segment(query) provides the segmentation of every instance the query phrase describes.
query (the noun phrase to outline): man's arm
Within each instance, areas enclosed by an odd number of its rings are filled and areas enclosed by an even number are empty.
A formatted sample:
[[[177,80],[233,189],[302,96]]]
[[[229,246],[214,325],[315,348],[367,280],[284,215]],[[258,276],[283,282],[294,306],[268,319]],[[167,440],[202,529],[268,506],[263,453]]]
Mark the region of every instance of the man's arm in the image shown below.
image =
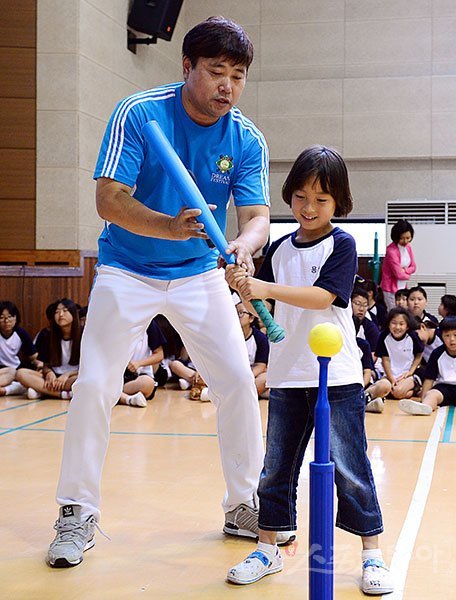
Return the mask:
[[[266,244],[269,234],[269,226],[270,222],[269,215],[269,207],[265,205],[236,206],[238,225],[238,235],[234,241],[230,242],[228,253],[235,252],[237,265],[245,264],[249,274],[253,274],[255,270],[252,257],[256,252]]]
[[[202,212],[198,209],[188,209],[183,207],[175,217],[155,211],[147,207],[131,196],[131,187],[108,178],[99,178],[97,182],[96,195],[96,202],[98,214],[102,219],[115,224],[133,233],[149,237],[176,240],[186,240],[193,237],[207,240],[207,235],[202,232],[204,225],[195,220]]]

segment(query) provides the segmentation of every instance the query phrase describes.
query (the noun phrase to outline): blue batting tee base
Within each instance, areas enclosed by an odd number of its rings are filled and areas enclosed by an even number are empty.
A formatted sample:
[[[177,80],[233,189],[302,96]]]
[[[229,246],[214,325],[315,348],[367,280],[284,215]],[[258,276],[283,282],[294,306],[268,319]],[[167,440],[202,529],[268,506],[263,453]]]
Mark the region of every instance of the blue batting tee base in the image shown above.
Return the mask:
[[[310,467],[310,497],[309,520],[309,600],[334,600],[334,481],[335,467],[333,462],[325,463],[311,462]]]

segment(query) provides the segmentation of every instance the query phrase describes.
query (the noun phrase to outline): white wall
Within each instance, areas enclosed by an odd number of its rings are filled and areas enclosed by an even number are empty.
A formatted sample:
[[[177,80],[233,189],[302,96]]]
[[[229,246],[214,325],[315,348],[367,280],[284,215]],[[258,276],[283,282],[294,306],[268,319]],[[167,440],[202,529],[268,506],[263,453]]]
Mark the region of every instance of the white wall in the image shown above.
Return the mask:
[[[455,198],[456,182],[456,4],[453,0],[261,0],[185,0],[172,43],[160,41],[156,46],[139,47],[136,57],[126,49],[126,20],[129,0],[38,0],[38,147],[37,170],[37,243],[39,248],[95,248],[100,222],[95,212],[92,173],[102,132],[115,103],[123,96],[138,90],[181,78],[180,49],[184,31],[210,15],[222,14],[244,24],[257,49],[240,107],[264,131],[271,150],[272,216],[289,215],[289,208],[280,200],[280,188],[293,159],[308,144],[322,143],[337,147],[347,160],[355,202],[354,215],[384,216],[385,202],[398,197]]]

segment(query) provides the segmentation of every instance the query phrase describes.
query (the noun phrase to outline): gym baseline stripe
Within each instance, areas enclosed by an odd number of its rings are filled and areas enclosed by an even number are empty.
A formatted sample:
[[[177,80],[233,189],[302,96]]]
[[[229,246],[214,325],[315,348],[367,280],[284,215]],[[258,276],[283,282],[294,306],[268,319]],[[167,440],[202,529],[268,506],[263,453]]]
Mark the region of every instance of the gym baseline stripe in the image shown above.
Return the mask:
[[[30,400],[25,403],[11,407],[3,409],[0,410],[0,414],[1,413],[31,405],[31,404],[38,403],[43,401],[42,399],[38,399],[36,400]]]
[[[455,408],[454,406],[450,406],[448,410],[448,414],[444,431],[442,442],[446,443],[450,443],[451,442],[451,438],[454,420]]]
[[[39,424],[53,419],[67,414],[68,410],[63,412],[59,413],[39,420],[16,427],[7,429],[6,431],[2,431],[0,432],[0,436],[6,435],[6,434],[25,429],[37,424]]]
[[[396,544],[395,550],[390,567],[395,583],[395,592],[382,597],[386,600],[402,600],[409,566],[416,540],[421,524],[433,476],[437,451],[443,426],[448,411],[444,408],[439,408],[424,453],[419,475],[406,518]]]

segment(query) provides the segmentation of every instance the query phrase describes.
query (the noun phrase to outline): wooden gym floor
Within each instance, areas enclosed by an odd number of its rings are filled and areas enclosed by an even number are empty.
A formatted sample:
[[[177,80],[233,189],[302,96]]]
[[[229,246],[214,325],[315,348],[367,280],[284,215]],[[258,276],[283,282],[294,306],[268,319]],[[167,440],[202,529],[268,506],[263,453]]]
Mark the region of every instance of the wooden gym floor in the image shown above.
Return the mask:
[[[113,411],[111,440],[103,478],[102,525],[112,542],[98,533],[96,547],[86,553],[82,564],[72,569],[52,570],[43,562],[47,546],[53,537],[53,526],[57,513],[54,496],[57,481],[68,402],[52,400],[30,401],[16,397],[0,398],[0,541],[0,600],[128,600],[137,598],[210,600],[214,599],[265,600],[280,598],[290,600],[307,598],[307,525],[308,467],[304,465],[300,485],[298,541],[284,550],[285,571],[247,587],[232,586],[224,580],[227,569],[244,558],[256,546],[251,542],[222,535],[223,515],[220,504],[224,489],[215,430],[215,410],[211,403],[189,402],[182,391],[161,388],[146,410],[117,405]],[[426,600],[432,598],[454,598],[454,566],[456,562],[456,520],[453,513],[456,491],[456,434],[453,425],[454,409],[441,409],[431,417],[411,417],[400,412],[395,402],[388,400],[384,415],[366,415],[370,455],[385,521],[382,545],[387,562],[391,562],[398,590],[385,599]],[[336,600],[365,598],[359,590],[360,544],[355,536],[336,530],[335,591]],[[267,401],[260,402],[264,423],[267,415]]]

